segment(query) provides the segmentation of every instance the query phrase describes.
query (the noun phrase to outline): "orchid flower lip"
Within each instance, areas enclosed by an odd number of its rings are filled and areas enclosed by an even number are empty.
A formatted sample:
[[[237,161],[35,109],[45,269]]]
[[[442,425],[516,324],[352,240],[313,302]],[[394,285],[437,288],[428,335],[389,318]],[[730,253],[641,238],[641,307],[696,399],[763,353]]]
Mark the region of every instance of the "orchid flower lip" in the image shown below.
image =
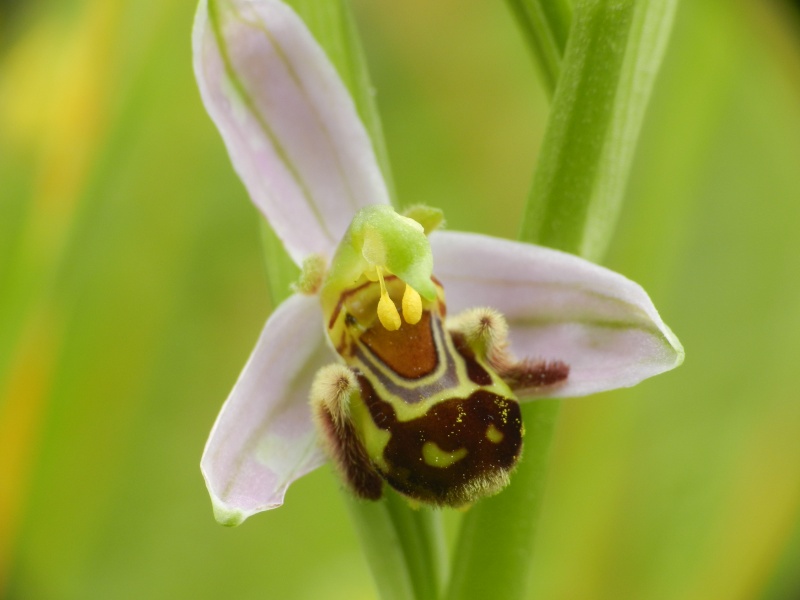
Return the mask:
[[[395,287],[398,278],[405,283],[387,309],[407,324],[416,324],[440,291],[431,278],[434,272],[446,292],[448,316],[477,307],[490,307],[508,323],[508,356],[533,359],[547,373],[548,361],[562,361],[570,372],[561,385],[542,392],[552,397],[580,396],[631,385],[680,365],[685,355],[679,341],[661,318],[644,289],[623,276],[563,252],[478,234],[440,231],[441,210],[414,207],[403,217],[394,212],[369,138],[345,86],[301,19],[280,0],[200,0],[193,35],[194,67],[203,102],[221,134],[233,164],[255,204],[266,217],[294,261],[304,267],[294,295],[277,307],[266,323],[253,352],[214,425],[202,459],[202,469],[218,521],[234,526],[253,514],[282,505],[288,485],[325,462],[308,402],[315,373],[338,359],[325,334],[324,307],[339,300],[336,289],[370,273]],[[461,454],[428,446],[429,459],[453,460]]]

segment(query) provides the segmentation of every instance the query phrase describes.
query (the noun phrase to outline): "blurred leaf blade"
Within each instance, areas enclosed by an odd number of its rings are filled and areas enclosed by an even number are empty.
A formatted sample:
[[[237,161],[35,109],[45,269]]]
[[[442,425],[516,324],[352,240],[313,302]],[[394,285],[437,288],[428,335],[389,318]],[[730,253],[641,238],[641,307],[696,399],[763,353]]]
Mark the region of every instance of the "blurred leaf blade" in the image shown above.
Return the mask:
[[[546,135],[522,229],[523,238],[597,260],[605,251],[618,216],[643,117],[669,35],[677,0],[652,0],[648,2],[607,2],[595,0],[584,0],[576,3],[570,38],[565,55],[563,74],[558,84]]]
[[[508,5],[515,16],[536,61],[546,91],[551,97],[561,74],[561,67],[570,27],[572,9],[568,0],[508,0]]]

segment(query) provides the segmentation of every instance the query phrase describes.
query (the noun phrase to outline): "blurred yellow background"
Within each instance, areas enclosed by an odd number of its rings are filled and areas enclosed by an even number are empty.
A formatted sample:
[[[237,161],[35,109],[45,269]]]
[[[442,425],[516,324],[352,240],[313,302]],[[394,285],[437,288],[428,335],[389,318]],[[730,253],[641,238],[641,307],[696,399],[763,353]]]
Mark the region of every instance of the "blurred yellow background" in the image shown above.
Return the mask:
[[[375,596],[331,469],[322,468],[290,489],[285,506],[230,531],[215,524],[198,465],[205,438],[270,309],[257,217],[199,100],[191,69],[190,36],[195,0],[29,0],[0,3],[0,597],[19,600],[227,598],[360,600]],[[775,0],[684,0],[647,120],[623,215],[607,264],[643,284],[688,350],[682,368],[632,389],[564,402],[535,559],[533,599],[792,599],[800,597],[800,41],[797,10]],[[548,111],[527,50],[503,2],[454,1],[357,2],[353,2],[377,91],[399,200],[442,207],[450,227],[515,237]]]

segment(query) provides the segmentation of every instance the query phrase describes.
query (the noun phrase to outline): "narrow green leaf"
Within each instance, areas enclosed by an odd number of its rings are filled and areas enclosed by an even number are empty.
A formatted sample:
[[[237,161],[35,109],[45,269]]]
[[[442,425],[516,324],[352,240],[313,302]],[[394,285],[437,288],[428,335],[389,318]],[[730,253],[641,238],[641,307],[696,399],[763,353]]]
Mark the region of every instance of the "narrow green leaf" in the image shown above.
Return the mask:
[[[677,0],[582,0],[576,3],[575,16],[565,58],[562,76],[558,84],[527,211],[523,219],[522,239],[572,252],[597,261],[604,253],[618,216],[645,111],[671,28]]]
[[[563,57],[567,42],[572,14],[572,9],[569,0],[508,0],[508,4],[515,16],[531,49],[541,75],[544,89],[551,96],[560,77]]]
[[[667,42],[678,0],[579,0],[576,8],[540,159],[519,238],[599,260],[605,250],[617,220],[644,115]],[[527,596],[537,520],[543,497],[550,447],[560,406],[556,401],[540,401],[525,407],[526,449],[509,488],[497,497],[483,501],[464,518],[448,600],[482,599],[519,600]]]

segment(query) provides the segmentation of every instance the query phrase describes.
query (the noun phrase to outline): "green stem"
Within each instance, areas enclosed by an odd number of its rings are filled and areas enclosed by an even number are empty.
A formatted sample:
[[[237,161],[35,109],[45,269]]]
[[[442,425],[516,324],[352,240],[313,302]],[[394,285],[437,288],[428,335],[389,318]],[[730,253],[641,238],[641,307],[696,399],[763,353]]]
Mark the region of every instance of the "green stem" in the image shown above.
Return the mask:
[[[410,510],[408,501],[387,487],[384,501],[397,532],[418,600],[438,600],[443,589],[447,573],[448,559],[444,542],[444,536],[439,512],[426,506]]]
[[[345,501],[350,512],[382,600],[438,600],[445,581],[447,560],[443,534],[437,514],[431,508],[410,509],[407,500],[388,489],[382,502],[367,502],[359,500],[345,492]]]
[[[347,505],[364,553],[367,558],[381,600],[418,600],[411,571],[407,562],[407,550],[401,539],[400,531],[387,502],[372,502],[362,501],[345,492],[345,501]]]
[[[391,490],[387,490],[385,500],[378,502],[367,502],[356,499],[349,492],[344,492],[344,496],[381,599],[386,600],[439,600],[446,579],[448,563],[441,521],[437,512],[429,508],[410,509],[407,501]]]
[[[390,196],[394,198],[394,186],[380,119],[364,54],[352,12],[346,0],[285,0],[303,19],[316,39],[322,46],[351,94],[360,117],[370,135]]]
[[[644,114],[667,41],[678,0],[578,0],[539,162],[522,225],[520,239],[579,254],[594,261],[600,259],[608,244],[619,213]],[[448,600],[476,600],[488,597],[499,600],[520,600],[528,596],[537,522],[545,487],[549,454],[559,408],[556,401],[540,401],[525,407],[523,413],[526,430],[526,449],[508,489],[495,498],[485,500],[468,513],[462,525]]]
[[[523,406],[526,435],[524,454],[508,488],[496,496],[483,500],[466,515],[461,528],[448,600],[480,600],[488,598],[495,600],[523,599],[527,596],[532,552],[538,512],[542,502],[550,446],[560,405],[557,401],[545,400]]]
[[[516,18],[528,42],[541,75],[545,91],[551,96],[560,77],[563,57],[567,42],[572,14],[571,6],[569,0],[507,0],[509,6]]]

